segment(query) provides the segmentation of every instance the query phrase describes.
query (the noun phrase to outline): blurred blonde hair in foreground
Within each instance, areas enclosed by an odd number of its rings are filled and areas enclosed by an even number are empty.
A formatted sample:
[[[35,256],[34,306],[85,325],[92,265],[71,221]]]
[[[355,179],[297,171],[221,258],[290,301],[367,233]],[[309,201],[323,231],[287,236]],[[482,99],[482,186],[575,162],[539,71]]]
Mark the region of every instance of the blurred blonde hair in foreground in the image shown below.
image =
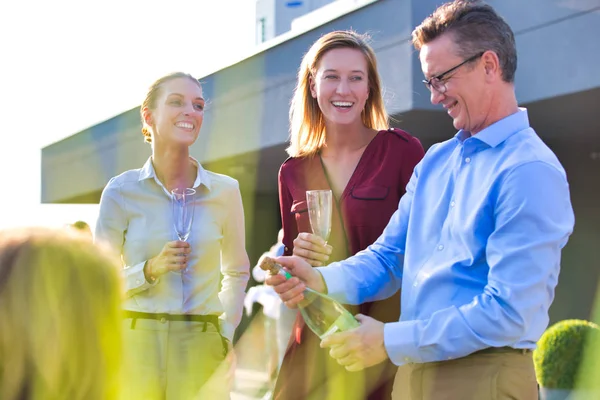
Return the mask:
[[[42,228],[0,231],[0,400],[45,399],[93,400],[117,398],[119,387],[121,356],[121,292],[121,280],[116,262],[82,235]]]

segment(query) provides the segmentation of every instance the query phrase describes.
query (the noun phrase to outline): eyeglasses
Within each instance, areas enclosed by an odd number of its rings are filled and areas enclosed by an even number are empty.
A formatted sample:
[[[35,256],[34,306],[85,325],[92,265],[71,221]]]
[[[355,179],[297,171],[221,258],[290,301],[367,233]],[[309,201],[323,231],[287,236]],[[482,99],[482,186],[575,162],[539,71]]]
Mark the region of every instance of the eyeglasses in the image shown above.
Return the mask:
[[[441,94],[445,93],[447,89],[445,84],[448,79],[444,80],[444,77],[448,74],[456,70],[462,66],[482,56],[486,52],[480,52],[448,70],[431,78],[428,80],[421,81],[424,83],[428,90],[432,91],[434,89]]]

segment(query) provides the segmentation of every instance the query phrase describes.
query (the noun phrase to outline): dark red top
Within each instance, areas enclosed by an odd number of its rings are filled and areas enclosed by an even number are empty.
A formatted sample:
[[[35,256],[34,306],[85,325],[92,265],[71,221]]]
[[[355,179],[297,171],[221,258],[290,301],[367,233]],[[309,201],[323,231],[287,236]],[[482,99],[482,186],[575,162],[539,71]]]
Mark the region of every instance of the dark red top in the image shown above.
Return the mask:
[[[416,165],[425,154],[419,140],[398,129],[380,131],[367,146],[340,198],[334,200],[331,236],[328,242],[333,248],[333,253],[328,262],[343,260],[366,248],[379,237],[392,215],[397,210],[399,201]],[[289,158],[282,166],[279,173],[279,192],[283,232],[284,255],[291,255],[293,250],[293,241],[300,232],[311,232],[306,203],[306,190],[330,189],[320,156],[309,158]],[[379,319],[385,322],[394,322],[399,320],[399,312],[394,312]],[[387,305],[399,311],[399,302]]]
[[[397,210],[399,201],[412,174],[414,167],[425,154],[420,141],[400,129],[380,130],[366,148],[340,198],[334,199],[331,235],[328,242],[333,247],[333,253],[328,262],[340,261],[364,249],[374,242],[383,231],[393,213]],[[279,174],[279,191],[285,255],[293,255],[293,242],[299,232],[311,232],[306,203],[306,190],[331,190],[320,156],[297,158],[290,158],[282,164]],[[400,298],[398,294],[382,301],[347,307],[354,315],[359,312],[383,322],[395,322],[399,320],[400,308]],[[301,341],[299,332],[303,324],[299,323],[296,330],[296,343],[292,346],[296,348]],[[302,333],[302,338],[309,333],[305,328]],[[279,398],[291,398],[288,396],[275,396]],[[295,362],[297,375],[299,365]]]

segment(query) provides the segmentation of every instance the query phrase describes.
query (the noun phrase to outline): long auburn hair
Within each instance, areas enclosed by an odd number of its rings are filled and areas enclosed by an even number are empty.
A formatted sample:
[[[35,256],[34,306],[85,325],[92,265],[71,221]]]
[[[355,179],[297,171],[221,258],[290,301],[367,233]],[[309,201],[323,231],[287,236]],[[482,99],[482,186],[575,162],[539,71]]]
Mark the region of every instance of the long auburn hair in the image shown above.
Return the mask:
[[[290,127],[290,144],[286,151],[292,157],[303,157],[312,156],[318,153],[325,143],[326,138],[324,118],[316,99],[312,97],[310,87],[310,80],[314,78],[320,61],[326,52],[333,49],[342,48],[349,48],[358,50],[362,52],[367,62],[368,70],[369,95],[362,113],[362,122],[366,127],[379,130],[388,128],[388,117],[384,104],[380,77],[377,68],[376,56],[369,44],[370,37],[366,34],[359,34],[353,31],[334,31],[324,35],[315,42],[304,56],[299,69],[297,83],[291,103],[289,115]]]

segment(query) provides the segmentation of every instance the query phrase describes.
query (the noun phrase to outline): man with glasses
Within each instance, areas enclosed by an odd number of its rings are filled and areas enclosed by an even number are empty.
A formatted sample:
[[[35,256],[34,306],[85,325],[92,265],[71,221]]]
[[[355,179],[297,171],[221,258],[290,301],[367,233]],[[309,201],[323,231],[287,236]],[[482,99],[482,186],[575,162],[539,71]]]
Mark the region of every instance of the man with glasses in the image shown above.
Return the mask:
[[[446,93],[445,79],[449,78],[449,74],[453,72],[462,66],[481,57],[485,52],[481,52],[467,59],[455,66],[429,79],[426,79],[422,81],[424,83],[428,90],[432,91],[434,90],[440,93]]]
[[[327,293],[345,303],[355,304],[386,298],[402,287],[402,314],[399,322],[385,324],[360,314],[361,327],[326,337],[320,344],[331,348],[330,354],[349,370],[360,370],[389,358],[399,367],[394,386],[393,399],[524,399],[537,399],[536,382],[531,352],[550,321],[548,315],[559,273],[561,251],[573,229],[574,219],[565,172],[557,158],[529,125],[527,111],[518,107],[514,87],[517,58],[513,31],[491,6],[478,1],[457,0],[441,6],[413,31],[413,43],[419,54],[426,87],[430,90],[432,103],[441,105],[452,119],[458,133],[451,139],[432,146],[415,170],[397,210],[380,238],[366,250],[344,261],[313,269],[298,258],[277,259],[296,276],[287,281],[277,275],[268,279],[289,308],[296,305],[305,286]]]

